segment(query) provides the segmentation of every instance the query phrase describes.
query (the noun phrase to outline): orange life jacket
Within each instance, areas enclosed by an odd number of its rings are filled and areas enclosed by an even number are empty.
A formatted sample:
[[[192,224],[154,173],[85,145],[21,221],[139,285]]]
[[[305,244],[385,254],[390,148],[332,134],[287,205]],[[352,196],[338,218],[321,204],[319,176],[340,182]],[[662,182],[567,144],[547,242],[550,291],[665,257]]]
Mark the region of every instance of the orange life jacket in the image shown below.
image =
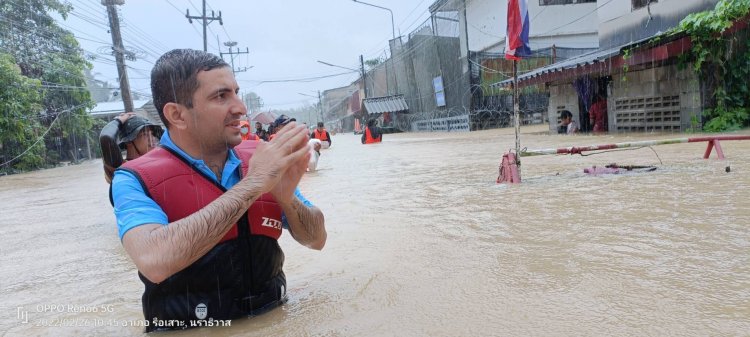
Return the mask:
[[[314,137],[312,138],[318,139],[322,141],[329,141],[327,134],[328,134],[325,130],[321,132],[316,128],[314,131]]]
[[[369,127],[366,127],[365,130],[365,144],[378,143],[382,141],[382,134],[377,138],[373,138]]]
[[[259,140],[259,138],[253,133],[251,131],[249,122],[242,120],[244,121],[240,121],[240,125],[241,129],[243,127],[247,128],[248,132],[245,134],[241,134],[241,135],[242,140]]]

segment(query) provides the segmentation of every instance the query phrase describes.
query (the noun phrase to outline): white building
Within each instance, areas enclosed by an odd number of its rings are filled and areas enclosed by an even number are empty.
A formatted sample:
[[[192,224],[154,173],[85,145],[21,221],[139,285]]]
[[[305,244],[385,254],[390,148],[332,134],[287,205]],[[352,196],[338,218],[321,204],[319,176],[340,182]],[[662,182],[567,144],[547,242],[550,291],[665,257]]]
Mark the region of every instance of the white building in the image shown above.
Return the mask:
[[[550,48],[554,45],[558,47],[569,48],[594,49],[599,48],[597,8],[596,0],[528,0],[528,10],[530,22],[530,30],[529,37],[531,50]],[[459,17],[460,22],[466,20],[466,24],[460,23],[461,27],[466,27],[468,33],[468,49],[474,51],[498,53],[504,52],[507,21],[507,0],[472,0],[466,2],[466,18]],[[462,56],[467,54],[462,50]],[[463,49],[467,45],[462,43]]]

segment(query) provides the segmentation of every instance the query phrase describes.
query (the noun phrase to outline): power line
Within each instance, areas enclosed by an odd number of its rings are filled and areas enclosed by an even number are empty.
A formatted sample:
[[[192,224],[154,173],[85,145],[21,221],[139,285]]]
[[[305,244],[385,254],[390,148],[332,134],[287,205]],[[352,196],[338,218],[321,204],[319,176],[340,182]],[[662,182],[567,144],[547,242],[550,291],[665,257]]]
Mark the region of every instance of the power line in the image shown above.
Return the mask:
[[[38,137],[36,141],[19,155],[5,162],[0,164],[0,167],[5,166],[9,164],[22,157],[38,144],[38,143],[44,139],[44,138],[54,125],[57,120],[64,114],[65,114],[89,104],[88,101],[87,103],[81,104],[70,108],[61,112],[56,115],[54,120],[50,124],[50,125],[41,136]]]
[[[283,79],[261,80],[240,80],[237,82],[252,82],[260,84],[269,83],[277,83],[300,82],[311,82],[316,81],[322,79],[340,76],[353,73],[352,70],[348,72],[340,73],[330,75],[313,77],[302,78],[288,79]]]

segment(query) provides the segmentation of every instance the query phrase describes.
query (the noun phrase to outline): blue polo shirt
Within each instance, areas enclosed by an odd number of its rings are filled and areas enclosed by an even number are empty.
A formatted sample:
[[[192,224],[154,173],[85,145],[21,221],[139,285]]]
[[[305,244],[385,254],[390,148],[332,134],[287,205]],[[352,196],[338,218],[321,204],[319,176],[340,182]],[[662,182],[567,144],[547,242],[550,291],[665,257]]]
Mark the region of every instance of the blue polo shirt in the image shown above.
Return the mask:
[[[116,170],[112,182],[112,194],[114,202],[114,212],[116,216],[119,236],[121,241],[126,232],[135,227],[146,224],[160,224],[165,225],[169,223],[166,215],[158,204],[147,196],[139,181],[132,173],[122,170]],[[228,190],[241,180],[241,160],[235,155],[234,151],[228,150],[228,155],[222,173],[222,179],[219,183]],[[170,138],[168,131],[165,131],[160,140],[161,145],[172,150],[185,159],[193,167],[218,183],[217,177],[203,161],[192,157],[179,148]],[[312,203],[303,196],[297,188],[294,195],[307,206],[312,208]],[[289,228],[286,218],[282,213],[282,220],[284,227]]]

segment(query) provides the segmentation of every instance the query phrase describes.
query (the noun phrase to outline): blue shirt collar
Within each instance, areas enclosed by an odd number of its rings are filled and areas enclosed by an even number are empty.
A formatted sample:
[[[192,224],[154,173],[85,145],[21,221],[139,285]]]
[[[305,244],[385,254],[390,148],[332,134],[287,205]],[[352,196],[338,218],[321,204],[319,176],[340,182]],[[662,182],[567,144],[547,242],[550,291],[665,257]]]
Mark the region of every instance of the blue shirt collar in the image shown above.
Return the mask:
[[[160,144],[176,153],[186,160],[189,164],[208,176],[212,178],[215,182],[219,182],[216,176],[205,163],[202,159],[196,159],[192,157],[176,145],[171,139],[168,130],[165,130],[160,140]],[[226,188],[230,188],[240,179],[240,173],[238,169],[241,165],[241,161],[231,149],[227,149],[228,153],[227,160],[222,171],[222,181],[219,183]]]

